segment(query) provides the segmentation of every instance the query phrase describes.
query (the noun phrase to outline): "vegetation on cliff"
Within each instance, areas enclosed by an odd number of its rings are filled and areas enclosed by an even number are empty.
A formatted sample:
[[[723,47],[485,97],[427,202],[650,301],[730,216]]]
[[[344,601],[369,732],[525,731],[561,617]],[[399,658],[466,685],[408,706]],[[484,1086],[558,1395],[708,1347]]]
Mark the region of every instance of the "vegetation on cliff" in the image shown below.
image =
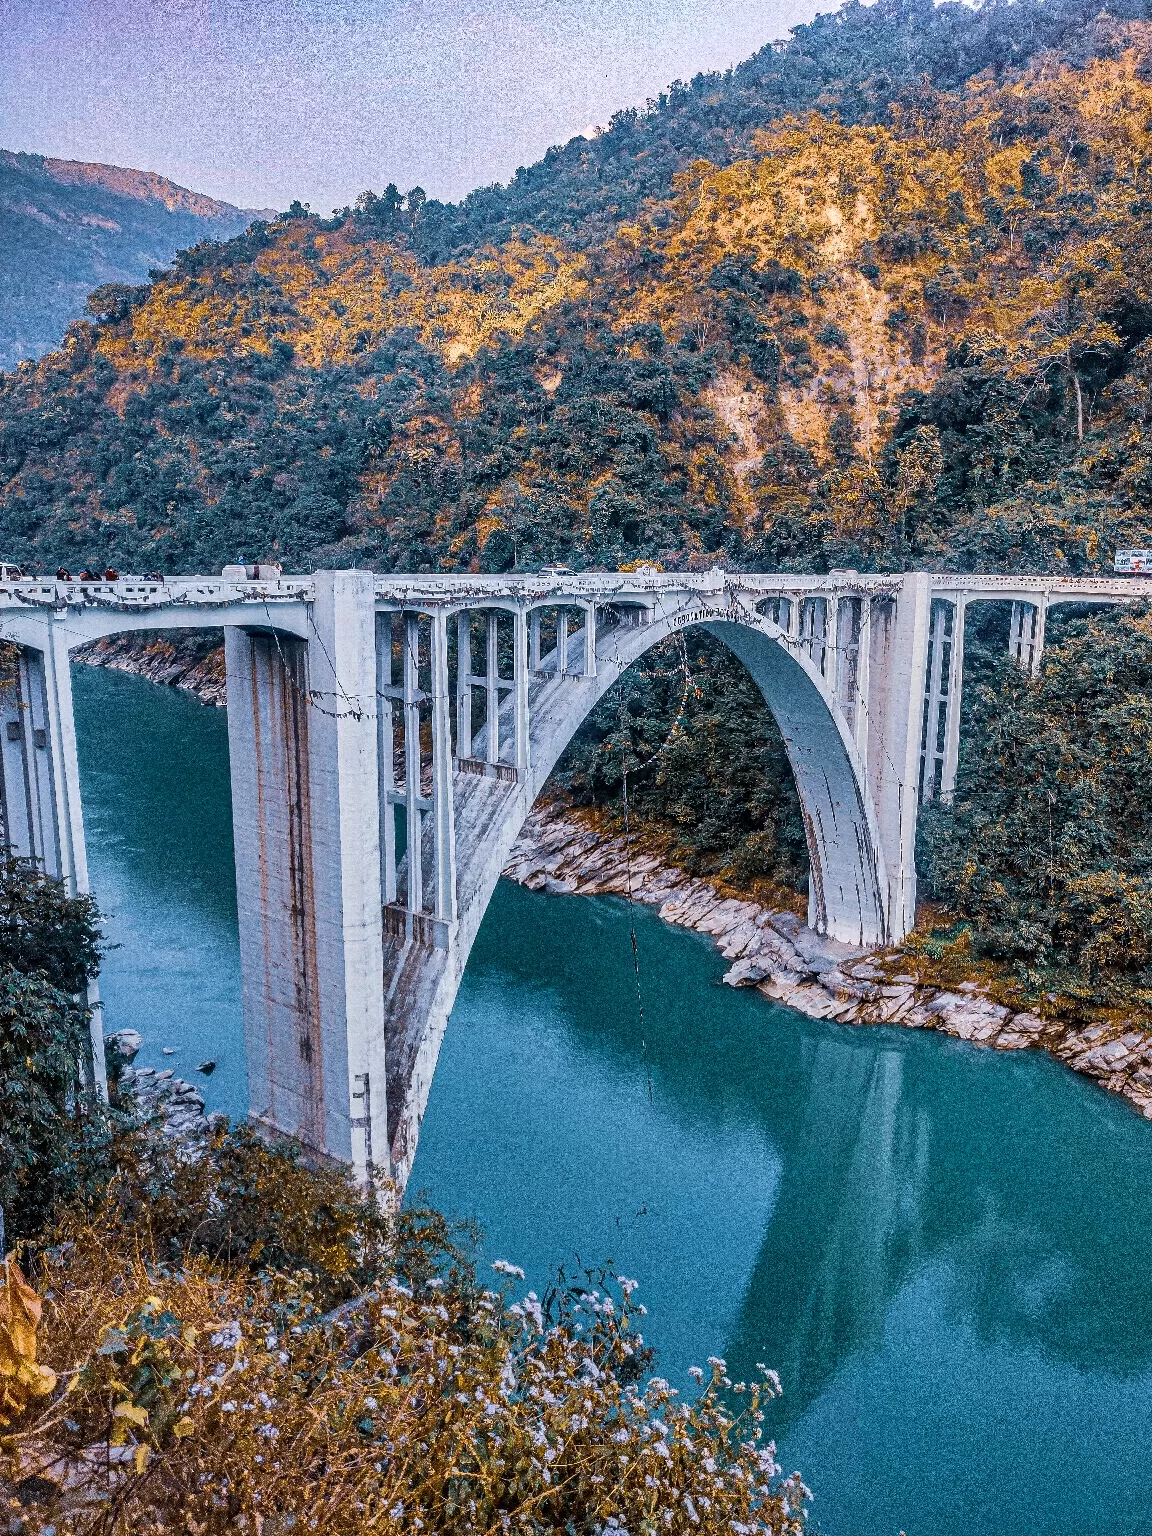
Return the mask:
[[[101,288],[59,352],[0,379],[0,535],[6,558],[185,571],[275,553],[289,566],[367,564],[384,569],[508,570],[559,559],[579,569],[653,558],[669,568],[726,564],[791,569],[934,567],[1088,573],[1105,569],[1117,544],[1152,544],[1152,266],[1152,34],[1143,3],[1099,12],[1074,0],[940,7],[886,0],[820,18],[725,76],[702,77],[453,208],[392,187],[324,220],[301,206],[222,245],[199,244],[149,286]],[[780,739],[737,667],[695,644],[692,724],[636,783],[638,807],[674,828],[682,855],[701,866],[802,883],[806,855]],[[677,656],[670,649],[603,708],[562,770],[579,796],[611,798],[623,738],[639,761],[669,732],[678,705]],[[989,878],[1007,878],[985,837],[980,858]],[[1044,709],[1065,710],[1063,673],[1044,696]],[[996,924],[983,897],[963,896],[967,913]],[[962,899],[939,854],[939,889]],[[955,822],[953,846],[976,834],[976,822]],[[1000,711],[1032,708],[1008,687]]]
[[[921,838],[929,891],[969,924],[949,936],[980,955],[1008,963],[1037,996],[1055,987],[1066,1000],[1152,1010],[1152,640],[1152,617],[1145,611],[1105,611],[1064,622],[1035,678],[1001,658],[968,699],[964,751],[953,805],[934,804],[923,812]]]

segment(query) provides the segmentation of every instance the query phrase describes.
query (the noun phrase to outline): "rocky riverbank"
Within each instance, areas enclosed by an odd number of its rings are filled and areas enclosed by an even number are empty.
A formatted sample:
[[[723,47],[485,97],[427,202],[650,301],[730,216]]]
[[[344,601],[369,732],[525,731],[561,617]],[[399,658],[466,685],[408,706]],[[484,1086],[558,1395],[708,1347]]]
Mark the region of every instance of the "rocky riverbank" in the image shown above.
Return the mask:
[[[795,913],[771,908],[726,891],[710,881],[689,876],[635,840],[630,850],[621,835],[602,829],[587,815],[543,805],[533,810],[511,854],[504,876],[531,889],[563,894],[613,894],[658,907],[662,920],[709,934],[731,964],[723,979],[729,986],[752,988],[809,1016],[851,1025],[883,1024],[936,1029],[963,1040],[1003,1050],[1042,1048],[1129,1101],[1147,1119],[1152,1120],[1152,1032],[1129,1027],[1124,1021],[1097,1022],[1086,1027],[997,1004],[977,982],[963,982],[951,991],[924,984],[905,954],[885,952],[872,953],[814,935]]]
[[[142,676],[153,682],[192,693],[204,704],[222,707],[227,703],[223,646],[217,645],[206,651],[202,635],[198,634],[170,638],[162,635],[128,634],[107,637],[78,648],[72,654],[76,661]]]
[[[152,1067],[133,1065],[142,1044],[142,1037],[135,1029],[125,1028],[106,1036],[105,1043],[108,1054],[119,1062],[118,1081],[123,1088],[131,1090],[142,1113],[149,1117],[160,1117],[164,1135],[180,1142],[192,1155],[202,1149],[218,1117],[205,1115],[205,1099],[196,1086],[177,1076],[172,1069],[158,1070]]]

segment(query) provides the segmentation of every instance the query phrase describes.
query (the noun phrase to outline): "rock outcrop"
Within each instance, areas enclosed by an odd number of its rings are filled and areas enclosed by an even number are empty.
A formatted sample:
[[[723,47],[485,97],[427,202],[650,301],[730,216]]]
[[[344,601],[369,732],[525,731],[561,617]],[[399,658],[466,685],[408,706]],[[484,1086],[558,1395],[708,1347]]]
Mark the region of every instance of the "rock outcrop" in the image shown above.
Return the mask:
[[[223,647],[206,652],[195,639],[175,642],[141,633],[106,637],[77,648],[73,653],[74,659],[80,662],[142,676],[153,682],[192,693],[204,704],[222,707],[226,705],[226,685]]]
[[[202,1147],[210,1134],[216,1117],[206,1115],[204,1096],[194,1085],[175,1075],[172,1069],[157,1071],[154,1067],[129,1067],[124,1069],[120,1080],[122,1085],[133,1090],[141,1110],[145,1115],[162,1117],[164,1134],[180,1142],[192,1152]]]
[[[600,831],[579,815],[541,806],[530,813],[503,874],[530,889],[562,894],[613,894],[658,907],[662,920],[711,935],[725,958],[733,962],[723,979],[729,986],[749,988],[812,1017],[848,1024],[883,1024],[936,1029],[967,1042],[1009,1051],[1041,1047],[1125,1098],[1152,1121],[1152,1032],[1132,1028],[1124,1022],[1094,1024],[1084,1030],[1065,1021],[1013,1010],[992,1000],[972,981],[947,991],[925,985],[910,971],[892,972],[891,957],[882,958],[812,933],[797,915],[724,893],[708,880],[691,877],[647,850],[631,853],[622,836]]]

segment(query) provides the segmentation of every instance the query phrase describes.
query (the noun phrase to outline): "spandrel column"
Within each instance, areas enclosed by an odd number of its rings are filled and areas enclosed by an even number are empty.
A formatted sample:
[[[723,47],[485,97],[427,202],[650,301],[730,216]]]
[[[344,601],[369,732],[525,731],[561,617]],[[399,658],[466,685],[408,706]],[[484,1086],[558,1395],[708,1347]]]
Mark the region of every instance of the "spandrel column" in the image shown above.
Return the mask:
[[[944,758],[941,776],[940,794],[943,800],[950,801],[953,796],[957,777],[962,701],[966,613],[966,596],[961,593],[955,599],[953,620],[950,671],[948,682],[947,711]]]
[[[434,613],[431,624],[434,854],[436,870],[435,893],[435,917],[449,924],[455,923],[457,913],[454,810],[449,686],[447,617],[441,613]]]
[[[407,908],[410,913],[420,913],[423,909],[422,811],[421,776],[419,657],[419,618],[415,613],[407,613],[404,620],[404,658],[403,667],[405,726],[405,792],[407,867]]]
[[[472,685],[471,614],[466,609],[457,615],[458,654],[457,659],[457,727],[456,756],[460,759],[467,759],[472,757]]]
[[[855,741],[866,778],[868,774],[868,753],[871,665],[872,631],[872,604],[870,595],[866,593],[860,597],[860,622],[856,676],[856,704],[854,724]]]
[[[382,864],[381,871],[382,898],[386,905],[397,901],[397,861],[394,703],[392,698],[393,682],[393,615],[385,612],[377,621],[377,701],[379,776],[379,796]]]
[[[486,761],[494,766],[500,762],[499,692],[498,613],[495,609],[487,612],[485,689],[486,707]]]
[[[522,779],[526,777],[530,768],[529,672],[529,626],[525,613],[518,608],[514,616],[514,679],[515,741],[515,763],[518,774]]]

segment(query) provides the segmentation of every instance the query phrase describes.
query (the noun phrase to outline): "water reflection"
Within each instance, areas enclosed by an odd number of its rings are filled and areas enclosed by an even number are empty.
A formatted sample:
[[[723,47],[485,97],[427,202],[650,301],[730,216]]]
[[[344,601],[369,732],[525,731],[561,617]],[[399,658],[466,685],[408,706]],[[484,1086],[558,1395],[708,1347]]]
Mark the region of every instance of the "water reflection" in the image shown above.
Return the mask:
[[[982,1342],[1035,1346],[1082,1369],[1136,1376],[1152,1361],[1152,1182],[1152,1136],[1124,1109],[1044,1060],[1013,1061],[932,1039],[869,1040],[840,1031],[840,1038],[801,1042],[806,1090],[786,1123],[774,1122],[783,1163],[779,1197],[753,1270],[729,1351],[743,1370],[760,1358],[776,1362],[790,1389],[776,1422],[782,1432],[803,1413],[849,1354],[879,1350],[893,1300],[929,1262],[947,1261],[950,1320],[971,1326]]]
[[[444,1204],[478,1214],[491,1235],[488,1252],[514,1252],[538,1274],[570,1252],[614,1253],[644,1284],[662,1368],[680,1382],[685,1365],[717,1350],[744,1376],[762,1359],[779,1369],[787,1388],[770,1421],[785,1458],[816,1485],[821,1529],[843,1533],[1136,1533],[1147,1511],[1145,1448],[1152,1431],[1152,1134],[1125,1108],[1045,1058],[994,1053],[903,1030],[854,1030],[799,1018],[716,984],[723,965],[709,945],[638,914],[653,1097],[647,1098],[624,912],[617,904],[500,889],[449,1028],[416,1171]],[[618,1208],[661,1205],[663,1216],[625,1236],[604,1227],[603,1202]],[[733,1274],[743,1265],[744,1286],[733,1307]]]
[[[788,1385],[783,1426],[817,1395],[846,1352],[878,1346],[890,1300],[900,1280],[921,1253],[928,1166],[928,1117],[904,1103],[905,1058],[899,1050],[847,1049],[830,1040],[805,1040],[799,1045],[809,1089],[797,1104],[799,1124],[788,1140],[779,1200],[758,1254],[729,1351],[733,1367],[748,1375],[758,1360],[770,1360]]]

